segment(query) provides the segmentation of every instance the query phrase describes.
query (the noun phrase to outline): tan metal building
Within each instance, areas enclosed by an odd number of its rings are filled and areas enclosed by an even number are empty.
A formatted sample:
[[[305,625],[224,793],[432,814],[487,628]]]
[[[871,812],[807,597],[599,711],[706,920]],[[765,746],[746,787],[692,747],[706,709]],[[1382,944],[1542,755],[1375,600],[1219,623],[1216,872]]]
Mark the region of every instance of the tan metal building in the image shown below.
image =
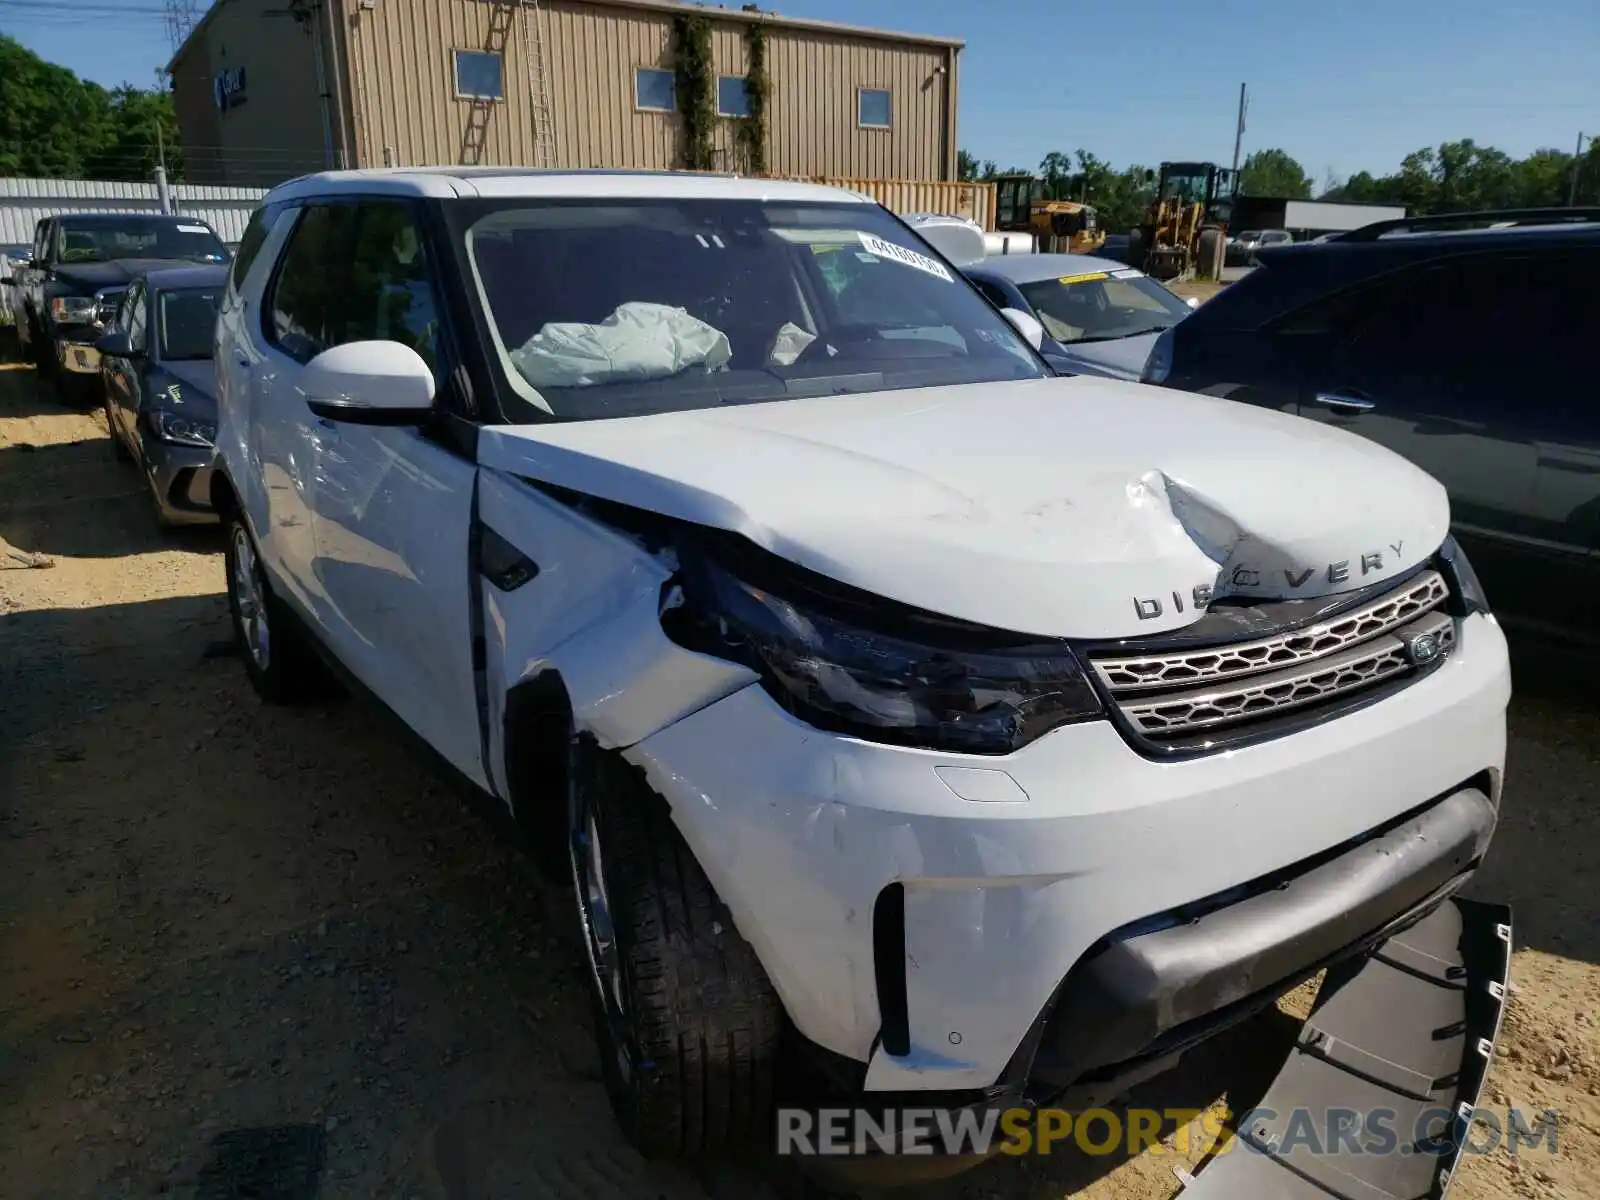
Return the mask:
[[[169,63],[189,182],[260,186],[325,167],[476,163],[525,166],[753,170],[751,133],[764,149],[766,174],[914,180],[956,179],[959,40],[894,33],[743,9],[684,5],[660,0],[217,0]],[[747,85],[753,56],[764,60],[766,87]]]

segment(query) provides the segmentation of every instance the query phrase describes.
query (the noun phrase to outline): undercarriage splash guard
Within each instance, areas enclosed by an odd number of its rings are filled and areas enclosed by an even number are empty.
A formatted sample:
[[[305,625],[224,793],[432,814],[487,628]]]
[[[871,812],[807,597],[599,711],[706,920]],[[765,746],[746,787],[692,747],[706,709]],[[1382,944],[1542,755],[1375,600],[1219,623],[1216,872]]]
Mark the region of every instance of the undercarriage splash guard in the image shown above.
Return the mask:
[[[1385,941],[1372,956],[1330,970],[1294,1050],[1255,1110],[1241,1115],[1237,1140],[1202,1166],[1181,1192],[1182,1200],[1422,1200],[1442,1200],[1465,1145],[1472,1114],[1484,1082],[1504,1008],[1511,947],[1509,907],[1452,899],[1420,922]]]

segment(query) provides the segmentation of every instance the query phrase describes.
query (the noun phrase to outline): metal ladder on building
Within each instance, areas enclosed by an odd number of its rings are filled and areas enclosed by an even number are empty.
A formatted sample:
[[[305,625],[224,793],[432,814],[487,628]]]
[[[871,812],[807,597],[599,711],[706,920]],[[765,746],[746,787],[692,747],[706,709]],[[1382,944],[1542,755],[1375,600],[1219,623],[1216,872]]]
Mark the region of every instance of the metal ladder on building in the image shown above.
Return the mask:
[[[479,165],[482,160],[489,122],[493,113],[495,101],[489,98],[473,98],[470,103],[466,126],[463,132],[461,159],[462,165]],[[489,27],[484,52],[497,55],[504,64],[506,46],[511,32],[513,16],[510,0],[498,0],[491,6]]]
[[[533,167],[553,170],[555,164],[555,139],[546,65],[545,44],[542,31],[543,15],[538,0],[521,0],[522,37],[530,97],[533,144]]]

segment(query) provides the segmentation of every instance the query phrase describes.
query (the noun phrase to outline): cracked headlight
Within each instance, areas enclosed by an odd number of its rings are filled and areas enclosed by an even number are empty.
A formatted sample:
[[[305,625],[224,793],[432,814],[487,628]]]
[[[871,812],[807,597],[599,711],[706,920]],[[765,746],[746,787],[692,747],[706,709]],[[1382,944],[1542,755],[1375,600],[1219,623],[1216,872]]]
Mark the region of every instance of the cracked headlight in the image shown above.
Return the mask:
[[[759,564],[760,585],[696,552],[688,552],[663,594],[662,624],[669,637],[686,648],[744,664],[759,673],[768,692],[791,713],[813,726],[870,740],[960,753],[1001,754],[1016,750],[1058,726],[1099,716],[1103,710],[1079,662],[1065,643],[997,631],[920,612],[846,588],[786,564]]]
[[[1491,609],[1481,581],[1469,561],[1464,551],[1453,536],[1447,536],[1439,551],[1439,556],[1444,565],[1452,587],[1454,607],[1458,606],[1462,610],[1455,615],[1464,616],[1474,613],[1490,613]]]
[[[178,444],[205,447],[213,447],[215,442],[216,428],[214,424],[200,421],[162,409],[149,411],[147,417],[149,426],[156,436],[165,441]]]

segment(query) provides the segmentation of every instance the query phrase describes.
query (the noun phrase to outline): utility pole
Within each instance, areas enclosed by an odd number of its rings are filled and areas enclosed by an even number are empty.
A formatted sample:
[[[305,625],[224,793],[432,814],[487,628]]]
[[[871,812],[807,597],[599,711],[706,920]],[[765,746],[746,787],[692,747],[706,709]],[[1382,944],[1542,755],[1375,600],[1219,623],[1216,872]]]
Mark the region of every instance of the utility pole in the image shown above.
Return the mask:
[[[155,121],[158,147],[158,164],[155,169],[154,175],[161,212],[168,215],[172,213],[172,200],[164,160],[164,140],[159,117]]]
[[[1232,166],[1236,175],[1239,167],[1242,144],[1242,137],[1246,127],[1246,115],[1248,106],[1247,87],[1245,83],[1241,83],[1236,129],[1236,135]]]
[[[1583,144],[1587,137],[1581,130],[1578,135],[1574,158],[1572,174],[1569,191],[1568,207],[1575,207],[1579,179],[1582,168],[1582,156]]]

